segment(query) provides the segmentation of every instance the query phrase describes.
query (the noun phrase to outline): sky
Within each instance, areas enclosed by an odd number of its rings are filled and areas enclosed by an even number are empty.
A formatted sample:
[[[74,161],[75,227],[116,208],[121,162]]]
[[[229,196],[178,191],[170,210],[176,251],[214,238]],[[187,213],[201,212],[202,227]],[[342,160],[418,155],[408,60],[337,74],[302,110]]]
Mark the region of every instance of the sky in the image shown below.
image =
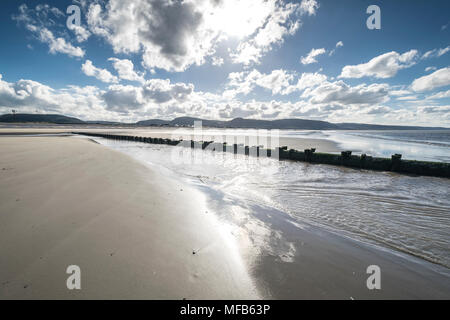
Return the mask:
[[[83,120],[136,121],[148,119],[171,119],[182,116],[227,120],[239,117],[261,119],[301,118],[337,122],[437,126],[450,127],[450,1],[388,0],[300,0],[296,1],[268,0],[36,0],[2,0],[0,6],[0,113],[10,113],[13,109],[22,113],[62,114],[77,117]],[[379,7],[379,15],[368,9],[372,5]],[[368,18],[370,26],[379,21],[379,28],[368,28]]]

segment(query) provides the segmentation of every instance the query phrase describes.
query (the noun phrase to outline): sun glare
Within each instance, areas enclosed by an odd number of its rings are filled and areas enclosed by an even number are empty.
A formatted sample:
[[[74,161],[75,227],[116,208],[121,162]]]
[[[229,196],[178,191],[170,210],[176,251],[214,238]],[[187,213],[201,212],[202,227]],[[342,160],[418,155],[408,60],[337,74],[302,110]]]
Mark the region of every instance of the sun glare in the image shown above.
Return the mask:
[[[255,32],[258,28],[262,26],[272,10],[273,6],[271,2],[259,1],[249,1],[232,0],[222,2],[221,4],[211,9],[210,14],[205,16],[205,21],[208,26],[228,36],[240,39],[248,36]],[[250,11],[252,14],[248,15]]]

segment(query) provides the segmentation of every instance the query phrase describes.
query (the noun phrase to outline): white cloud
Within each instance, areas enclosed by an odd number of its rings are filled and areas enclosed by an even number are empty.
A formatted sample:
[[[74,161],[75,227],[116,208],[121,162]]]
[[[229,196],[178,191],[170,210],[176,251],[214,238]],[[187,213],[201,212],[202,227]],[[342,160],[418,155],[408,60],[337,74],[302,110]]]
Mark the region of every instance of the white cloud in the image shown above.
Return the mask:
[[[425,70],[427,72],[436,70],[437,68],[433,66],[428,66],[430,67],[426,67]]]
[[[309,15],[315,15],[318,8],[319,8],[319,4],[314,0],[303,0],[300,5],[300,10],[303,12],[308,14]]]
[[[410,51],[400,54],[394,51],[383,54],[372,59],[369,62],[357,65],[349,65],[344,67],[339,77],[342,78],[360,78],[365,77],[386,78],[390,78],[396,75],[399,70],[410,67],[416,63],[415,60],[418,54],[417,50],[410,50]]]
[[[220,66],[224,64],[224,59],[220,57],[214,57],[216,56],[212,57],[212,65],[216,66]]]
[[[264,54],[272,49],[274,45],[283,43],[285,36],[295,34],[300,26],[300,21],[297,12],[301,15],[306,14],[310,15],[315,13],[314,4],[315,0],[308,1],[304,0],[300,3],[300,7],[296,4],[270,0],[264,3],[265,10],[258,10],[262,13],[253,33],[250,33],[251,37],[244,40],[239,43],[235,51],[230,54],[233,62],[248,65],[252,63],[259,63],[261,58]],[[251,9],[245,12],[253,12]],[[252,1],[242,1],[250,3]]]
[[[289,86],[284,89],[282,93],[285,94],[289,94],[296,91],[300,91],[305,90],[305,89],[314,87],[323,83],[327,80],[327,76],[324,75],[316,72],[317,73],[302,73],[296,84],[292,85]]]
[[[84,57],[85,51],[79,47],[76,47],[69,43],[63,38],[59,37],[60,38],[55,38],[52,32],[46,28],[42,28],[44,29],[39,30],[39,39],[43,42],[48,44],[50,53],[63,53],[75,57]]]
[[[82,42],[86,41],[91,35],[91,33],[86,29],[82,26],[78,26],[74,24],[72,24],[70,29],[75,33],[77,41],[81,43]]]
[[[329,56],[332,56],[335,52],[337,48],[342,47],[344,46],[343,41],[338,41],[336,44],[334,49],[333,49],[329,52]]]
[[[443,119],[450,120],[450,105],[444,105],[440,106],[421,106],[417,108],[417,112],[419,115],[422,114],[429,115],[429,114],[433,115],[437,117],[442,117]]]
[[[90,86],[85,87],[71,86],[61,89],[54,89],[31,80],[20,80],[14,83],[5,82],[0,74],[0,112],[7,113],[13,108],[21,112],[58,113],[76,117],[86,120],[132,121],[154,118],[170,119],[185,115],[215,119],[221,118],[248,117],[259,119],[274,119],[298,117],[339,122],[402,123],[444,126],[450,118],[449,106],[427,105],[414,106],[402,109],[395,109],[384,104],[387,85],[380,84],[351,87],[341,82],[326,82],[313,88],[305,90],[307,99],[300,99],[295,102],[289,102],[273,100],[269,101],[252,100],[245,102],[234,99],[228,99],[216,94],[195,91],[193,84],[179,83],[172,83],[168,80],[156,79],[149,80],[138,86],[112,84],[105,90]]]
[[[323,82],[328,78],[324,75],[319,73],[302,73],[295,84],[294,81],[297,77],[294,72],[290,72],[282,69],[272,70],[269,74],[260,73],[258,70],[254,69],[249,72],[242,72],[230,73],[228,79],[227,89],[223,94],[225,97],[232,98],[241,93],[245,95],[249,94],[256,86],[270,90],[273,95],[277,94],[286,95],[297,91],[301,91],[307,88],[316,86]]]
[[[99,90],[94,87],[84,87],[70,86],[66,88],[58,90],[53,89],[36,81],[28,80],[20,80],[14,83],[10,83],[3,80],[0,74],[0,112],[10,112],[12,108],[25,113],[58,113],[70,116],[79,117],[88,120],[100,119],[105,120],[113,118],[115,114],[107,113],[103,107],[103,102],[99,99],[98,94]]]
[[[411,94],[411,91],[403,89],[399,89],[401,90],[391,90],[389,91],[389,95],[396,96],[402,96]]]
[[[2,80],[2,75],[0,75],[0,106],[7,106],[15,107],[20,106],[31,106],[36,103],[41,106],[48,108],[56,107],[55,102],[51,98],[53,91],[50,87],[46,86],[31,80],[24,80],[22,79],[14,83],[9,83]]]
[[[418,99],[417,95],[404,95],[406,96],[401,96],[396,98],[397,100],[404,101],[417,101]]]
[[[19,14],[11,17],[20,24],[23,24],[27,30],[31,31],[40,42],[45,43],[49,46],[49,50],[51,54],[62,53],[74,57],[84,57],[85,51],[81,48],[73,45],[62,36],[55,36],[54,32],[49,29],[57,25],[57,21],[65,17],[63,13],[56,7],[51,7],[47,4],[43,5],[39,4],[34,9],[30,9],[24,4],[19,7]],[[77,39],[83,41],[88,38],[87,32],[83,27],[77,27],[74,31],[77,35]]]
[[[183,71],[193,64],[200,65],[205,62],[205,58],[214,54],[218,44],[226,39],[236,39],[240,41],[236,50],[232,55],[234,62],[245,63],[251,61],[255,62],[266,52],[272,49],[272,44],[281,43],[285,35],[294,33],[299,25],[295,16],[299,5],[276,0],[266,0],[244,1],[237,0],[217,1],[175,1],[153,0],[110,0],[106,7],[97,2],[90,5],[87,14],[87,20],[91,32],[105,38],[112,46],[115,53],[143,53],[143,63],[148,69],[159,68],[171,71]],[[310,13],[315,12],[313,0],[303,1],[310,3],[304,8]]]
[[[194,91],[194,84],[176,83],[172,84],[168,79],[164,80],[158,79],[151,79],[144,84],[142,88],[143,92],[143,96],[157,103],[165,103],[170,101],[185,102],[188,98]]]
[[[448,47],[438,49],[434,49],[426,52],[422,57],[422,59],[424,59],[436,57],[440,57],[445,54],[449,52],[450,50],[450,46],[446,46]]]
[[[323,48],[315,49],[313,48],[308,54],[306,57],[301,57],[301,63],[305,65],[308,64],[317,63],[316,57],[325,53],[327,51]]]
[[[315,88],[307,88],[302,95],[303,98],[310,98],[309,102],[313,104],[329,104],[360,105],[365,105],[367,106],[386,102],[389,100],[388,93],[388,84],[373,84],[369,85],[361,84],[353,87],[348,85],[343,81],[329,82],[327,81]]]
[[[143,97],[141,88],[129,85],[119,85],[111,85],[106,92],[102,94],[102,98],[105,102],[108,110],[127,114],[130,110],[139,109],[146,103]]]
[[[429,96],[427,96],[427,99],[437,99],[450,98],[450,90],[446,90],[448,91],[444,91],[438,92]]]
[[[384,106],[372,106],[366,109],[362,109],[362,113],[375,115],[376,114],[386,114],[392,111],[392,109],[388,107]]]
[[[145,80],[142,74],[138,74],[135,70],[134,72],[134,66],[133,62],[127,59],[110,58],[107,60],[112,61],[113,65],[113,66],[118,73],[118,77],[121,79],[132,81],[144,82]]]
[[[170,80],[152,79],[145,82],[142,86],[120,85],[111,85],[102,95],[108,110],[110,110],[122,113],[127,113],[131,110],[146,108],[155,108],[159,105],[167,104],[171,102],[178,103],[182,103],[187,102],[189,97],[194,91],[194,86],[191,84],[178,83],[172,84]]]
[[[428,75],[419,78],[414,80],[411,86],[412,90],[419,92],[433,90],[436,88],[450,85],[450,67],[446,67],[448,68],[443,68],[436,71]]]
[[[82,71],[88,76],[90,76],[94,77],[103,82],[110,83],[116,83],[118,82],[118,78],[110,73],[108,70],[95,67],[92,62],[93,61],[87,60],[83,63],[82,67]]]

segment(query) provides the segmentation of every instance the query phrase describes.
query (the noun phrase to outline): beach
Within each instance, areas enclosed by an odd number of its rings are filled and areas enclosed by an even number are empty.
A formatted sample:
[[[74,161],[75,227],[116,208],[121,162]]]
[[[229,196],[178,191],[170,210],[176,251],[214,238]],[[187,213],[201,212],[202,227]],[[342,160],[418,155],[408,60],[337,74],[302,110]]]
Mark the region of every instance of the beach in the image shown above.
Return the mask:
[[[199,184],[191,183],[172,167],[160,165],[170,161],[170,147],[150,146],[137,143],[117,143],[99,139],[94,140],[72,136],[6,136],[0,136],[0,244],[0,299],[300,299],[447,299],[450,295],[450,278],[445,259],[436,264],[408,252],[397,250],[317,224],[297,220],[277,206],[267,206],[252,194],[255,203],[245,200],[246,207],[215,179],[216,190],[207,184],[208,175],[221,177],[225,174],[206,164],[197,165],[203,174],[199,179],[195,167],[189,170],[182,163],[183,172]],[[369,276],[366,271],[369,265],[378,265],[382,271],[381,290],[369,290],[366,281]],[[66,268],[75,264],[81,268],[81,290],[68,290]],[[317,170],[336,174],[336,169],[326,166],[303,167],[294,167],[298,175]],[[341,169],[338,180],[345,184],[344,175],[353,180],[356,170]],[[284,170],[285,165],[263,159],[264,171],[271,171],[274,165]],[[303,197],[299,197],[308,211],[318,210]],[[256,173],[242,167],[245,162],[235,158],[238,167],[261,179]],[[446,180],[432,179],[430,183],[438,183],[447,188]],[[233,175],[233,186],[244,187]],[[295,190],[290,181],[291,189],[283,192],[292,196]],[[260,181],[264,188],[274,189],[276,185],[265,184]],[[20,131],[27,134],[40,133],[30,129]],[[55,129],[48,133],[62,133],[66,129]],[[246,181],[252,183],[250,177],[237,173]],[[325,195],[333,206],[333,197]],[[266,197],[278,198],[274,192]],[[241,193],[248,193],[247,189],[239,189]],[[307,198],[315,195],[309,191]],[[221,195],[217,190],[226,190]],[[221,165],[231,162],[227,159]]]
[[[249,276],[239,257],[219,230],[212,216],[207,214],[200,195],[179,183],[166,179],[130,158],[88,140],[59,137],[0,137],[0,167],[1,171],[0,198],[0,299],[225,299],[253,299],[259,297]],[[81,290],[68,290],[66,286],[66,270],[69,265],[79,265],[82,274]]]

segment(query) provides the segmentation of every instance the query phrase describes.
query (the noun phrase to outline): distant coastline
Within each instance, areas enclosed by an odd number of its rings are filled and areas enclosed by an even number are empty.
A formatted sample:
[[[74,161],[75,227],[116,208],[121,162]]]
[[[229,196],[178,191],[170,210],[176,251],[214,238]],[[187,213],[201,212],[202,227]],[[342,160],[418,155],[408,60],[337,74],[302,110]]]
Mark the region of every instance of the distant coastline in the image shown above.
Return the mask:
[[[5,114],[0,116],[0,123],[14,124],[15,123],[73,125],[73,124],[82,125],[122,126],[129,127],[142,127],[146,126],[157,127],[193,127],[196,121],[202,121],[202,127],[219,128],[248,129],[268,129],[313,130],[448,130],[450,128],[440,127],[405,126],[395,125],[385,125],[354,123],[332,123],[325,121],[316,120],[296,119],[264,120],[237,118],[228,121],[216,120],[212,120],[190,117],[181,117],[170,120],[153,119],[140,121],[133,123],[128,123],[105,121],[84,121],[77,118],[56,114]]]

